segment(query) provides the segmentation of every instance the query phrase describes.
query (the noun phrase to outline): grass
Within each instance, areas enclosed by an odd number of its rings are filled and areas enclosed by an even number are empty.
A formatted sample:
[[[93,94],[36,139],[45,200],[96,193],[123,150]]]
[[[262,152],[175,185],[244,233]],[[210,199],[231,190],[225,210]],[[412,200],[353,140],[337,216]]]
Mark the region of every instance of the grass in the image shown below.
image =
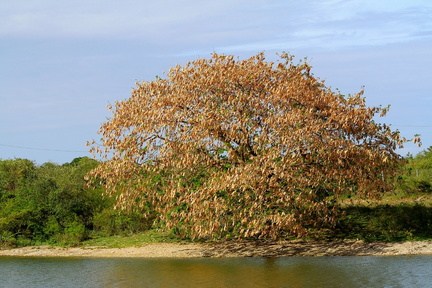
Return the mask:
[[[382,199],[376,200],[352,199],[342,201],[341,206],[344,214],[340,217],[334,237],[349,239],[358,239],[370,242],[373,241],[383,241],[392,242],[397,241],[428,240],[432,239],[432,195],[428,194],[420,194],[390,193],[385,195]]]
[[[105,236],[95,237],[91,239],[82,242],[82,246],[92,246],[110,248],[138,247],[153,243],[169,243],[180,242],[185,241],[170,234],[159,232],[155,230],[149,230],[144,232],[128,235],[121,235]]]

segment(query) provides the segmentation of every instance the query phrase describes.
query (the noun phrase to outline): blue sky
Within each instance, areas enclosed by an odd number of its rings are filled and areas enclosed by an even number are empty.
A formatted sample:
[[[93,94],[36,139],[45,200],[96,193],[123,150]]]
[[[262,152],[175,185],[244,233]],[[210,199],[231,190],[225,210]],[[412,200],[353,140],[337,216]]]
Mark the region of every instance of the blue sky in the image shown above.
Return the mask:
[[[391,111],[381,121],[390,124],[408,138],[417,133],[422,135],[423,147],[419,148],[409,142],[400,152],[403,156],[408,152],[415,154],[432,145],[432,94],[430,86],[432,79],[432,2],[428,0],[347,0],[343,1],[231,0],[208,1],[186,0],[137,1],[29,0],[11,1],[0,0],[0,159],[27,158],[40,164],[49,161],[61,164],[82,156],[90,156],[85,145],[86,141],[100,138],[97,132],[100,126],[110,115],[105,105],[128,98],[137,81],[151,81],[158,75],[163,77],[170,67],[203,57],[209,57],[212,52],[231,54],[244,58],[265,50],[268,60],[275,60],[277,52],[288,51],[299,59],[306,57],[313,66],[313,74],[344,94],[354,94],[364,86],[368,106],[391,104]]]

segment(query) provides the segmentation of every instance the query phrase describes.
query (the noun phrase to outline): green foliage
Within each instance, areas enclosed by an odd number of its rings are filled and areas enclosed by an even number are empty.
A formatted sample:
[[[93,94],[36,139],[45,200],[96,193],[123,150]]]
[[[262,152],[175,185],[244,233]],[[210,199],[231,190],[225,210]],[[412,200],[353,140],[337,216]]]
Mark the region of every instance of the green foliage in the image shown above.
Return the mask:
[[[367,241],[400,241],[428,239],[432,238],[432,206],[416,203],[400,203],[395,205],[382,204],[374,206],[356,205],[350,206],[344,208],[344,214],[339,220],[337,228],[341,238],[355,238]]]
[[[98,161],[85,157],[81,157],[63,165],[48,163],[37,166],[32,162],[24,159],[0,160],[0,247],[20,246],[45,243],[49,244],[76,245],[95,234],[105,234],[110,235],[118,233],[143,231],[149,227],[148,223],[143,224],[143,216],[137,213],[132,215],[120,214],[113,210],[113,200],[102,198],[103,190],[100,186],[88,188],[84,176],[98,165]],[[109,215],[109,222],[101,220]]]
[[[399,177],[398,182],[398,190],[409,194],[418,193],[432,193],[432,146],[427,149],[421,152],[414,157],[413,158],[410,154],[407,158],[407,162],[404,168],[404,173]]]
[[[109,236],[116,235],[129,235],[150,229],[152,223],[152,219],[144,218],[142,214],[138,212],[131,212],[117,211],[110,208],[106,208],[95,215],[93,220],[94,226],[94,231],[97,231],[99,235]]]

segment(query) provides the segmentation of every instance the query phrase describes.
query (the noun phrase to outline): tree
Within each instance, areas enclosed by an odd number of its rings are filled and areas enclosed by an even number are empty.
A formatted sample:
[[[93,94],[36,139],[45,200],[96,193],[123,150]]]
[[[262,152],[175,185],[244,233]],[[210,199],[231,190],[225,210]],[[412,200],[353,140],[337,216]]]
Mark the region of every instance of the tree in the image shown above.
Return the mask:
[[[157,213],[159,222],[183,236],[195,238],[249,238],[277,238],[289,235],[304,236],[315,229],[334,226],[338,209],[334,200],[342,194],[354,193],[368,197],[376,196],[391,187],[391,181],[402,158],[395,152],[406,140],[388,126],[374,122],[375,115],[385,116],[388,108],[366,106],[363,91],[346,97],[333,91],[311,73],[311,67],[305,62],[293,63],[293,56],[283,53],[277,63],[267,62],[262,52],[246,60],[237,60],[232,56],[213,54],[211,59],[201,59],[170,69],[167,79],[158,78],[154,81],[138,83],[130,98],[116,103],[114,107],[108,107],[114,115],[100,127],[101,143],[90,142],[92,152],[106,159],[89,175],[105,185],[108,194],[117,196],[117,208],[140,208]]]

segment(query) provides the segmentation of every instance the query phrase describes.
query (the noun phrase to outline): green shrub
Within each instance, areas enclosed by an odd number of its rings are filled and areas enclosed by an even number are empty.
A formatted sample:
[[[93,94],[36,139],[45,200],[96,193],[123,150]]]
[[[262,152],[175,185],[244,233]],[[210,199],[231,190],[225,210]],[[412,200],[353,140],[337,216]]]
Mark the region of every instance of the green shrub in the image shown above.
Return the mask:
[[[88,234],[84,225],[77,221],[75,222],[68,223],[64,230],[65,231],[61,234],[56,234],[57,242],[61,244],[68,245],[77,245],[88,237]]]
[[[99,213],[95,215],[93,220],[94,226],[94,231],[100,234],[108,236],[119,234],[126,235],[145,231],[151,228],[153,218],[148,218],[144,217],[141,213],[135,212],[131,212],[127,213],[123,211],[117,211],[110,208],[106,208]]]

